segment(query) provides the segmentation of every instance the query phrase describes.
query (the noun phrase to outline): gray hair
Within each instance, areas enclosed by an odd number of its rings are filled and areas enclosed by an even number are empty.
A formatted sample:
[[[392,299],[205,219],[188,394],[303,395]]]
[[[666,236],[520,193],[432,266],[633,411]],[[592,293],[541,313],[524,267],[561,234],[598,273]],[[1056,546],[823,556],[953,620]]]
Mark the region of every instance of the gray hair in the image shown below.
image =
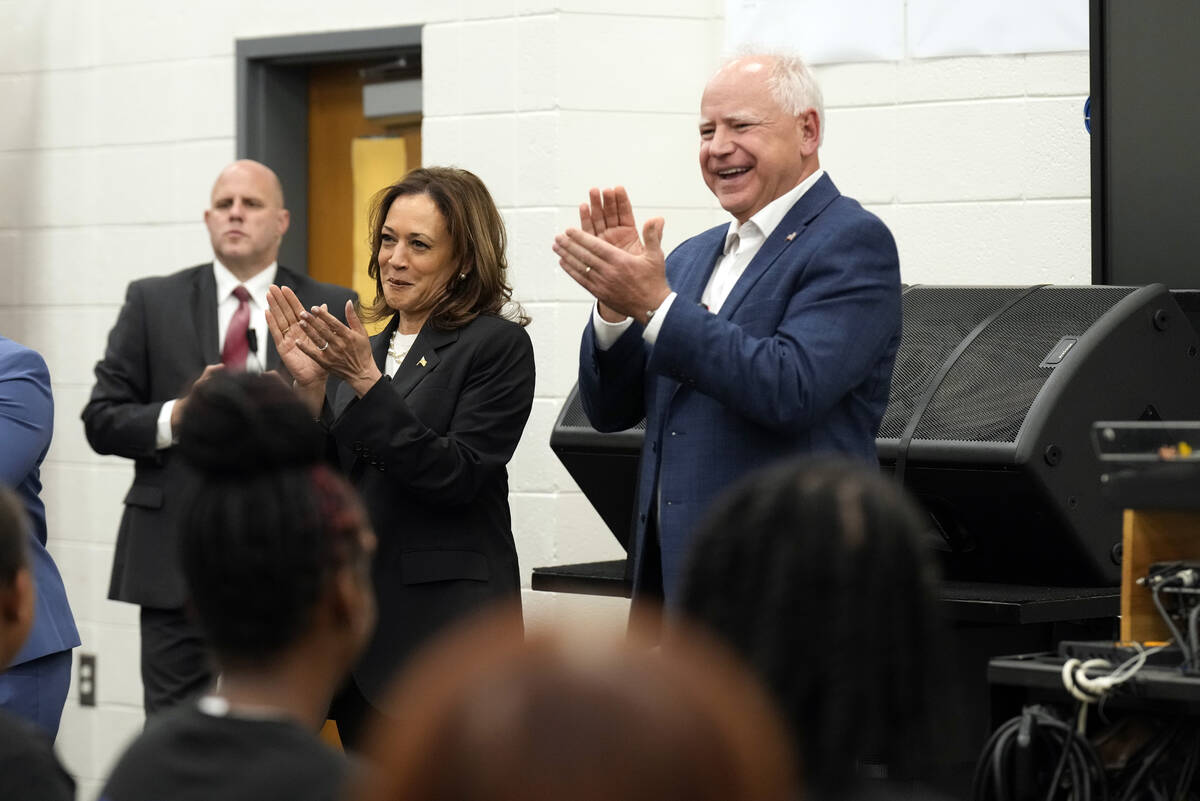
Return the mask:
[[[820,87],[805,61],[794,53],[786,51],[776,51],[753,48],[740,50],[723,62],[722,67],[736,61],[759,59],[766,61],[769,66],[767,81],[769,93],[783,111],[793,116],[799,116],[809,109],[815,110],[819,124],[818,146],[823,142],[825,130],[825,115],[823,97]]]

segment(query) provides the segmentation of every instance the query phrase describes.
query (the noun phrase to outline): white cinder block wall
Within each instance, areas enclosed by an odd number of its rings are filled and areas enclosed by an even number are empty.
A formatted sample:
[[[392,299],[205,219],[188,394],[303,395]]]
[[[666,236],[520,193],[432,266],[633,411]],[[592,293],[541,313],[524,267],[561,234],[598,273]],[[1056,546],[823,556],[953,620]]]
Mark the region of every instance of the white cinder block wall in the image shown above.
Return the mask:
[[[425,163],[455,164],[478,172],[491,187],[510,227],[510,258],[517,295],[532,314],[539,375],[534,413],[511,469],[514,522],[525,578],[533,566],[617,557],[620,551],[545,444],[555,417],[574,379],[578,334],[589,310],[586,296],[559,272],[549,246],[554,233],[576,221],[575,208],[591,185],[625,184],[642,218],[664,214],[669,245],[721,219],[697,173],[695,121],[703,78],[718,63],[723,33],[722,0],[389,0],[359,0],[338,4],[276,0],[185,4],[132,0],[0,0],[0,333],[41,350],[51,367],[58,412],[55,439],[43,474],[53,552],[63,571],[87,651],[99,655],[98,707],[84,710],[71,697],[58,747],[80,782],[80,799],[93,799],[111,761],[142,723],[135,607],[105,601],[112,546],[131,467],[90,452],[78,417],[128,280],[197,263],[210,257],[201,216],[213,176],[234,153],[234,41],[238,38],[423,23],[425,84]],[[819,68],[829,110],[823,163],[844,192],[858,197],[891,225],[898,241],[907,283],[1087,283],[1090,275],[1088,140],[1081,123],[1088,86],[1087,55],[1074,53],[833,65]],[[621,602],[549,597],[526,591],[526,610],[533,621],[565,616],[594,625],[621,619]]]

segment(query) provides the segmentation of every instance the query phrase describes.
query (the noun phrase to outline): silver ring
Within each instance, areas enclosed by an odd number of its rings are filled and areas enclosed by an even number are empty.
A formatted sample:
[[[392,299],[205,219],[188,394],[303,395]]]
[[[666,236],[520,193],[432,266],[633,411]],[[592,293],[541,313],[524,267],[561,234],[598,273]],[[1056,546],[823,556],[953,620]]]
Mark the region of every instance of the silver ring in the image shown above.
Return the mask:
[[[329,342],[327,341],[324,345],[318,348],[319,351],[325,351],[329,346]]]
[[[585,267],[584,273],[585,275],[591,271],[592,267],[589,265]]]

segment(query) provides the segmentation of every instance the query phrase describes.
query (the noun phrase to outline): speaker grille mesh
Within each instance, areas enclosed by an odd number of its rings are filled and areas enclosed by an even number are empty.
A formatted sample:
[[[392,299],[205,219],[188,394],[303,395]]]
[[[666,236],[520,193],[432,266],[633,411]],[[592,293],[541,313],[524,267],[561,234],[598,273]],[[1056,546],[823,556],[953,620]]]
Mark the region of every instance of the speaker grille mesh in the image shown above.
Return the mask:
[[[987,327],[950,370],[914,432],[914,439],[1015,443],[1023,421],[1052,369],[1037,366],[1063,336],[1082,336],[1107,310],[1136,289],[1099,287],[1045,287],[1034,292]]]
[[[898,350],[892,377],[890,401],[879,430],[879,438],[899,438],[912,416],[916,404],[926,391],[929,380],[942,366],[949,355],[979,323],[1027,290],[1021,287],[915,287],[903,296],[903,337]]]
[[[558,425],[563,428],[575,428],[594,431],[584,411],[577,391],[573,391],[568,398]],[[628,430],[633,431],[645,431],[645,421],[644,419]]]

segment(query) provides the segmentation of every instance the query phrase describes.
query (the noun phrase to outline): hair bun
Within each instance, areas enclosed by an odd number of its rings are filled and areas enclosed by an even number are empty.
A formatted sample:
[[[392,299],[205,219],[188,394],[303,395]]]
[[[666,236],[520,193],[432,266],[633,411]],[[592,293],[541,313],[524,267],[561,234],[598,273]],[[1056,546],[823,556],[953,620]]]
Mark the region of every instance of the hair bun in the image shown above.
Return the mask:
[[[214,376],[195,387],[188,399],[179,428],[179,447],[182,457],[194,468],[213,479],[236,479],[281,469],[305,467],[321,461],[322,433],[306,408],[277,375],[223,374]]]

